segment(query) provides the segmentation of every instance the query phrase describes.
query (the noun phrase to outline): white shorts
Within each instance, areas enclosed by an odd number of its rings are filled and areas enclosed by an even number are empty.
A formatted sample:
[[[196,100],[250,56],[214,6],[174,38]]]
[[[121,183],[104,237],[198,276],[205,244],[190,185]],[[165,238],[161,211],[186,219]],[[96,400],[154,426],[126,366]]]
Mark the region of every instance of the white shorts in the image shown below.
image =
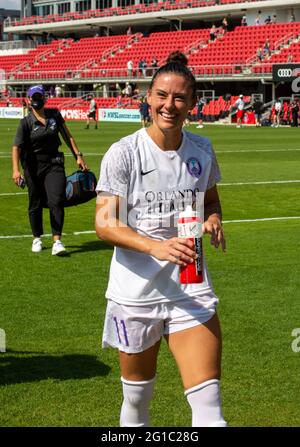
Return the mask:
[[[142,352],[154,345],[164,335],[187,329],[206,322],[215,314],[216,307],[218,303],[218,298],[211,292],[206,295],[199,297],[191,297],[173,302],[167,302],[141,306],[131,306],[119,304],[111,300],[108,300],[103,333],[102,347],[113,347],[127,353],[135,353]]]

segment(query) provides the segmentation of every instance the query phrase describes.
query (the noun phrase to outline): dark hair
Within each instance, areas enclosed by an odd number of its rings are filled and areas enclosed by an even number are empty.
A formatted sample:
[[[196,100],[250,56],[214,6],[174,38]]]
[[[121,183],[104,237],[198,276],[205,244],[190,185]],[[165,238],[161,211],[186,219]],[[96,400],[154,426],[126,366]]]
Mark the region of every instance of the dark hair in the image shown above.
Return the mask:
[[[192,90],[193,97],[196,97],[196,81],[194,76],[188,67],[187,68],[188,60],[184,54],[177,50],[169,54],[165,64],[158,69],[153,76],[150,85],[150,90],[152,89],[156,79],[160,75],[166,73],[172,73],[180,75],[188,81]]]

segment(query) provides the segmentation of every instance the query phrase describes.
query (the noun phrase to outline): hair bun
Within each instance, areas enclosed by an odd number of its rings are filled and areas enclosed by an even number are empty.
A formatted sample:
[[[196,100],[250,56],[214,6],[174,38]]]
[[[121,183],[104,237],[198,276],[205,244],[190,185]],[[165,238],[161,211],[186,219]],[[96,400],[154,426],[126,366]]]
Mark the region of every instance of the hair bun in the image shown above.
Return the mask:
[[[187,66],[188,62],[187,56],[178,50],[169,54],[169,55],[166,62],[167,64],[172,63],[177,63]]]

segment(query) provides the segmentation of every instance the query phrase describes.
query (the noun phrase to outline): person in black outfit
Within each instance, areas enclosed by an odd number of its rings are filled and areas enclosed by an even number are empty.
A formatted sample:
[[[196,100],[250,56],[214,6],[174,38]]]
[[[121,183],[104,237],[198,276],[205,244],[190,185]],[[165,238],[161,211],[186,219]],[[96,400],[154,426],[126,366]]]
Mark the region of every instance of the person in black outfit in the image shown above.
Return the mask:
[[[141,102],[139,106],[139,110],[141,115],[141,119],[142,127],[147,127],[150,121],[150,115],[149,113],[150,107],[147,101],[147,99],[148,98],[144,97]]]
[[[299,108],[299,102],[294,100],[291,105],[292,119],[292,127],[298,127],[298,122]]]
[[[253,104],[253,108],[255,116],[256,126],[256,127],[260,127],[261,125],[261,119],[263,104],[258,98],[255,98],[255,102]]]
[[[20,121],[12,149],[12,164],[13,170],[12,179],[19,187],[23,181],[20,169],[20,160],[23,168],[26,183],[28,187],[29,202],[28,213],[33,236],[32,251],[36,253],[42,251],[42,242],[40,238],[43,233],[43,207],[48,205],[50,213],[50,220],[53,238],[52,256],[65,254],[66,250],[61,240],[62,230],[64,221],[65,175],[63,153],[58,151],[61,142],[59,138],[60,133],[76,158],[78,167],[84,171],[88,169],[82,156],[60,113],[57,109],[50,109],[44,108],[45,100],[45,92],[43,86],[32,86],[28,92],[30,110],[29,114]]]

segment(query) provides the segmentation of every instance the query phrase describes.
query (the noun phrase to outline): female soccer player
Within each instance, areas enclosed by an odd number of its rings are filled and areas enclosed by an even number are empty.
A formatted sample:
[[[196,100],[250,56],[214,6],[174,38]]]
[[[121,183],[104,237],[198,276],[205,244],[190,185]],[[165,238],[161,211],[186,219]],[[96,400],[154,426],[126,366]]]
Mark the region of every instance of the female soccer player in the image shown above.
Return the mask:
[[[151,109],[153,122],[149,128],[143,128],[112,145],[103,159],[97,189],[98,193],[95,224],[98,237],[115,246],[106,296],[108,300],[103,337],[103,347],[116,347],[119,352],[124,401],[121,408],[120,425],[130,427],[149,426],[149,406],[154,386],[158,352],[163,335],[177,363],[181,375],[186,396],[191,408],[193,426],[226,426],[221,409],[220,389],[221,333],[216,308],[218,300],[213,291],[205,263],[204,268],[204,281],[199,284],[179,284],[179,267],[195,262],[196,254],[191,240],[178,238],[176,224],[178,214],[191,199],[195,207],[198,192],[204,193],[205,219],[202,232],[211,234],[211,243],[217,248],[220,244],[225,251],[225,241],[221,221],[221,207],[216,185],[220,178],[218,165],[209,139],[182,130],[183,123],[189,111],[196,105],[196,84],[194,76],[187,67],[187,58],[178,52],[170,55],[167,63],[154,74],[147,96]]]

